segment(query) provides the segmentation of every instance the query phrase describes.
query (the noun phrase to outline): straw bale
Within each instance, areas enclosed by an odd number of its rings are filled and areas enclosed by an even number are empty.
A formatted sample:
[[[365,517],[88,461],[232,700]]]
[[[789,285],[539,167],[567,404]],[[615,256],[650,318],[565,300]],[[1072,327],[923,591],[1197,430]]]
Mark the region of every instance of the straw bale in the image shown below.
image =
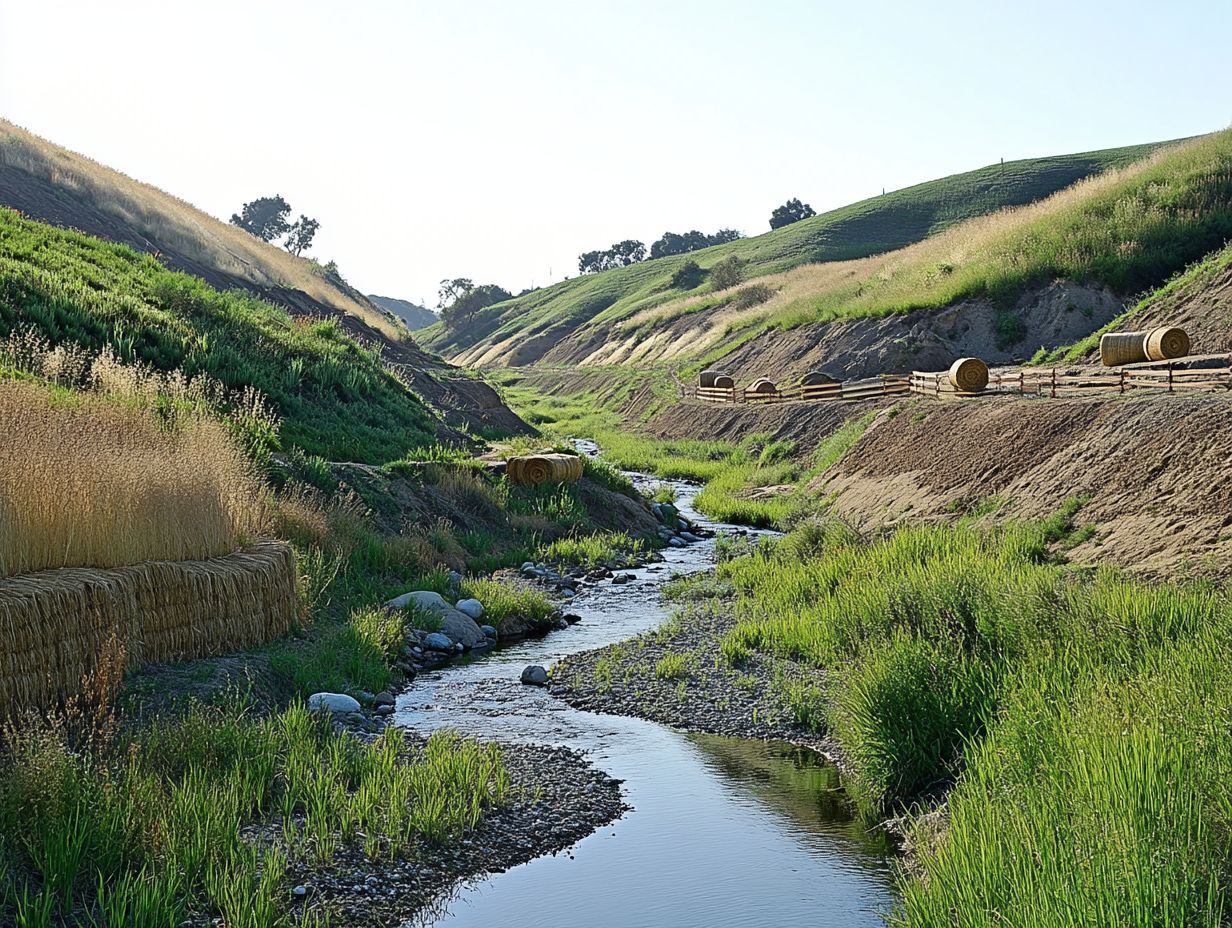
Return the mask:
[[[716,378],[724,376],[721,371],[707,369],[700,372],[699,377],[699,386],[703,388],[711,388],[716,386]]]
[[[510,458],[507,463],[506,474],[509,481],[514,484],[535,486],[548,482],[578,482],[582,477],[584,468],[581,458],[575,455],[553,453],[530,455]]]
[[[1189,354],[1191,346],[1190,338],[1183,328],[1172,326],[1166,326],[1153,329],[1145,337],[1143,341],[1143,350],[1149,360],[1154,361],[1164,361],[1183,357]]]
[[[839,379],[834,377],[823,371],[810,371],[801,378],[800,386],[818,386],[835,385],[840,383]]]
[[[770,395],[779,393],[776,383],[764,377],[756,380],[746,389],[746,392],[759,394]]]
[[[974,393],[983,391],[987,385],[989,377],[988,367],[980,358],[959,358],[950,368],[948,374],[951,385],[960,392]]]
[[[734,378],[728,375],[717,375],[712,386],[717,389],[734,389],[735,385]]]
[[[1101,335],[1099,348],[1101,360],[1104,366],[1117,366],[1125,364],[1147,361],[1145,343],[1148,333],[1143,331],[1133,331],[1131,332],[1111,332]]]

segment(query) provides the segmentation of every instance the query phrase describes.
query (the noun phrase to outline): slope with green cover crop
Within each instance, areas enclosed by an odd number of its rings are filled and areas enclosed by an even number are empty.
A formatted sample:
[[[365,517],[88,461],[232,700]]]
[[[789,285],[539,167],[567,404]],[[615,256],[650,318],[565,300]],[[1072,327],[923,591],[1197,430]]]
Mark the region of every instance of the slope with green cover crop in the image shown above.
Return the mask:
[[[0,337],[13,334],[44,341],[54,354],[100,356],[107,351],[123,362],[139,362],[160,372],[178,371],[188,381],[202,374],[228,394],[221,402],[229,408],[254,400],[249,388],[268,400],[282,420],[281,443],[334,459],[381,462],[396,459],[410,449],[453,434],[421,399],[381,365],[380,348],[365,348],[331,320],[294,319],[283,309],[236,291],[220,292],[193,277],[166,269],[153,259],[128,248],[21,218],[12,210],[0,209]],[[271,432],[253,439],[279,448]],[[81,360],[76,376],[86,376],[91,364]]]
[[[1134,162],[1166,142],[1000,164],[894,191],[757,236],[681,255],[653,260],[560,283],[482,310],[462,331],[451,332],[439,324],[420,333],[426,344],[461,363],[472,365],[513,366],[551,359],[554,345],[586,326],[606,327],[689,293],[708,293],[714,287],[704,279],[689,290],[674,289],[671,277],[686,261],[696,261],[705,270],[732,256],[745,262],[744,277],[750,278],[783,272],[803,264],[855,259],[904,247],[968,218],[1041,199],[1082,179]]]

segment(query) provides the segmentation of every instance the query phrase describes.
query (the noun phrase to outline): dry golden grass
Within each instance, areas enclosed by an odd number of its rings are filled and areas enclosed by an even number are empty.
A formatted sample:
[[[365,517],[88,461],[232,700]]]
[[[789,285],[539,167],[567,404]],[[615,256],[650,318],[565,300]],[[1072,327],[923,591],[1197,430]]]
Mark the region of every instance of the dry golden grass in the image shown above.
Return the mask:
[[[172,195],[56,145],[6,121],[0,119],[0,166],[20,169],[88,200],[93,206],[152,239],[165,249],[171,249],[220,271],[265,287],[292,287],[333,308],[356,317],[395,341],[405,335],[405,327],[391,320],[365,300],[338,287],[315,271],[311,262],[262,241],[235,226],[215,218]]]
[[[186,416],[169,429],[148,409],[93,397],[56,399],[35,383],[0,383],[0,577],[66,566],[113,567],[153,560],[196,560],[228,553],[250,542],[264,526],[265,505],[261,483],[245,455],[221,424],[203,416]]]

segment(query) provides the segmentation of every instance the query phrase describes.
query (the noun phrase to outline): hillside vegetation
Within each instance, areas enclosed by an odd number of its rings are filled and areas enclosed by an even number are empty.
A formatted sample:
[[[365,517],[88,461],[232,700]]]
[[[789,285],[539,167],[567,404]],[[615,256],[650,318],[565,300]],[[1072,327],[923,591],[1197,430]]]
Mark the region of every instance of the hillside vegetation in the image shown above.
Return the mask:
[[[168,270],[152,258],[125,247],[21,218],[12,210],[0,209],[0,337],[18,331],[42,337],[60,352],[83,352],[93,357],[111,350],[119,360],[192,379],[201,376],[220,386],[213,398],[227,413],[255,400],[243,391],[250,387],[271,403],[281,419],[281,443],[272,428],[246,437],[267,450],[293,446],[332,459],[384,463],[448,433],[434,418],[427,405],[382,366],[379,347],[366,348],[345,333],[336,320],[293,319],[286,310],[237,291],[219,292],[193,276]],[[72,376],[84,376],[91,367],[85,363]]]
[[[1007,207],[1033,202],[1087,177],[1140,160],[1160,145],[1142,145],[1072,155],[1016,161],[944,178],[865,200],[765,234],[677,256],[659,259],[566,281],[483,310],[463,332],[451,333],[438,325],[420,334],[428,345],[462,362],[502,365],[532,363],[557,341],[585,323],[608,324],[680,297],[682,291],[672,288],[671,277],[686,261],[695,260],[706,269],[733,255],[747,261],[746,277],[778,273],[809,263],[847,260],[890,251],[920,240],[965,219]],[[536,335],[543,338],[531,347],[523,343]],[[697,289],[709,290],[704,280]]]
[[[356,325],[398,341],[405,333],[405,327],[349,286],[324,274],[315,262],[295,256],[158,189],[41,138],[7,121],[0,120],[0,204],[16,208],[26,215],[64,227],[77,229],[157,255],[168,266],[200,276],[219,288],[241,287],[294,310],[355,320]]]
[[[380,308],[400,318],[405,324],[407,328],[413,331],[430,326],[438,321],[438,315],[427,308],[406,300],[370,294],[367,298]]]

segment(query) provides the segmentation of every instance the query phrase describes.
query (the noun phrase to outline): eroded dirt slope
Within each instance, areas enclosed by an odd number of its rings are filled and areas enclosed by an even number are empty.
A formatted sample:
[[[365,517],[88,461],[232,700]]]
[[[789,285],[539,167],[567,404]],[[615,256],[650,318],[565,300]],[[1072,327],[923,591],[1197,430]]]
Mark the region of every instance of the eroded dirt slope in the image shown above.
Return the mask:
[[[1077,561],[1106,561],[1157,574],[1183,568],[1223,575],[1232,563],[1232,470],[1227,466],[1232,439],[1232,401],[1225,395],[1191,395],[1053,400],[986,399],[947,403],[919,399],[903,406],[895,416],[882,415],[840,463],[817,481],[816,488],[833,499],[833,511],[867,530],[906,520],[951,518],[993,495],[1005,500],[995,516],[1048,516],[1072,497],[1091,496],[1078,521],[1096,525],[1096,535],[1072,551]]]

